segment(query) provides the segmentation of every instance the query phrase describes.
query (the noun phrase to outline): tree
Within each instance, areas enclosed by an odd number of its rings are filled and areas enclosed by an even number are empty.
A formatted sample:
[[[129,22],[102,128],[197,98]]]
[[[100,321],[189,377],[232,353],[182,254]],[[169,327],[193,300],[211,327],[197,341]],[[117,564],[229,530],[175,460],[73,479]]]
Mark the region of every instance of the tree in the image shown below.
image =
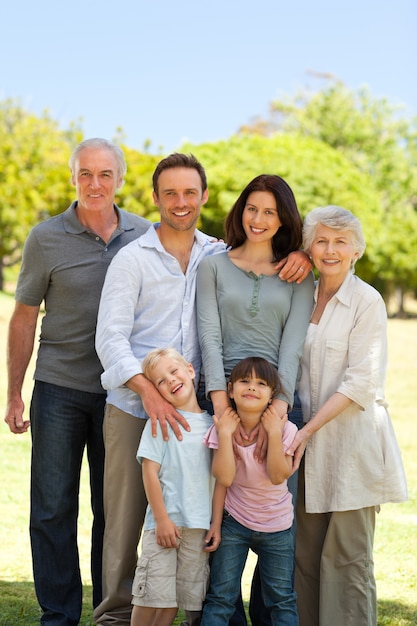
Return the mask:
[[[18,102],[9,99],[0,103],[0,291],[4,287],[4,268],[15,264],[20,261],[23,243],[31,227],[45,217],[61,211],[69,204],[72,191],[67,164],[72,145],[74,145],[79,131],[75,128],[65,132],[59,130],[57,124],[45,113],[39,118],[25,111]]]
[[[122,146],[128,167],[124,185],[118,192],[118,200],[124,209],[131,212],[145,217],[151,221],[159,221],[159,213],[154,204],[152,194],[152,175],[155,168],[161,157],[144,153],[131,149],[126,146]]]
[[[378,259],[375,249],[379,247],[383,237],[382,209],[372,180],[367,174],[360,171],[341,153],[317,139],[300,135],[276,133],[268,138],[258,135],[236,135],[229,140],[195,146],[190,144],[183,145],[182,150],[194,153],[206,167],[209,183],[209,200],[202,212],[201,227],[204,231],[223,238],[223,223],[228,212],[242,190],[251,179],[262,173],[278,174],[286,180],[294,192],[300,212],[303,216],[314,207],[332,204],[347,206],[360,217],[369,243],[366,255],[358,266],[358,273],[368,280],[375,278],[377,271],[375,263]]]
[[[392,105],[385,99],[374,99],[366,87],[352,92],[340,81],[330,76],[325,76],[325,87],[317,92],[302,91],[293,97],[271,103],[271,117],[268,121],[256,120],[250,125],[244,127],[241,132],[268,135],[278,130],[283,133],[297,133],[318,139],[345,155],[354,166],[371,177],[374,185],[379,194],[379,202],[383,212],[384,236],[379,239],[379,248],[374,251],[374,262],[378,272],[374,279],[387,298],[395,288],[400,292],[399,313],[403,314],[402,305],[404,291],[417,289],[417,256],[416,252],[417,214],[417,161],[416,156],[417,118],[407,119],[398,107]]]

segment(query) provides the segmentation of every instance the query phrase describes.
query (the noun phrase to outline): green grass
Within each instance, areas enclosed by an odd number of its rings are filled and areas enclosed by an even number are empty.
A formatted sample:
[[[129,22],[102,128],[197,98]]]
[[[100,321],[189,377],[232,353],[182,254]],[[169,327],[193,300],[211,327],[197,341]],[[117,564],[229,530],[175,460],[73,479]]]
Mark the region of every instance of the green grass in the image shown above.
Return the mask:
[[[402,451],[409,485],[409,502],[398,505],[384,505],[378,517],[375,544],[375,562],[378,590],[378,625],[409,626],[417,623],[417,441],[416,433],[417,373],[415,358],[417,351],[417,320],[389,320],[389,368],[387,384],[387,396],[394,424]],[[0,507],[2,514],[0,529],[0,626],[30,626],[38,624],[40,614],[33,588],[30,550],[28,532],[30,452],[30,435],[16,436],[10,433],[3,421],[0,425],[0,474],[1,478]],[[80,556],[84,587],[84,601],[81,626],[90,626],[92,622],[91,599],[91,581],[89,575],[89,541],[91,517],[88,493],[88,476],[84,465],[82,477],[79,528]],[[12,297],[0,294],[0,402],[4,415],[6,386],[5,357],[6,329],[13,306]],[[251,556],[243,581],[244,598],[248,596],[251,569],[255,560]],[[32,384],[30,374],[25,382],[25,399],[28,406]]]

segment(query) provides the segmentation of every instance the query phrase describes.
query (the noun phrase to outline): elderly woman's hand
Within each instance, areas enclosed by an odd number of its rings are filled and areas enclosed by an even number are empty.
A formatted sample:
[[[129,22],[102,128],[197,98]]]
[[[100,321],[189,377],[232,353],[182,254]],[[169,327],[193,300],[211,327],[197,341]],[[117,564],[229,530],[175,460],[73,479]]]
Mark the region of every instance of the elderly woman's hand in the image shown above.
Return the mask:
[[[280,279],[290,283],[295,282],[299,284],[305,279],[313,267],[309,256],[304,251],[298,250],[291,253],[274,266],[277,271]]]
[[[289,456],[293,456],[293,466],[292,473],[298,470],[301,460],[309,440],[311,436],[308,432],[305,426],[298,431],[291,445],[287,450],[286,455]]]

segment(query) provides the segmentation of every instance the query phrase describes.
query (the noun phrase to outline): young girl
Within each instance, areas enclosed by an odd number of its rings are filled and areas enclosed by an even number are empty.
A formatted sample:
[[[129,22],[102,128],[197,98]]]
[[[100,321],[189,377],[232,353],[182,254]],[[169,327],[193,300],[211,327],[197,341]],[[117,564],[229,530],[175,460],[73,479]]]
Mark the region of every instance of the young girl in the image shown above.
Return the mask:
[[[291,495],[287,487],[287,481],[292,469],[292,458],[284,454],[296,435],[297,427],[284,417],[280,418],[272,404],[273,397],[280,391],[280,383],[275,367],[263,358],[250,357],[240,361],[231,371],[228,393],[236,408],[228,407],[220,418],[213,416],[214,424],[207,433],[205,440],[207,446],[214,449],[212,472],[218,482],[227,488],[221,532],[221,542],[212,559],[209,591],[206,597],[201,626],[226,626],[235,610],[235,603],[240,591],[242,574],[249,549],[253,550],[258,556],[264,601],[273,625],[297,626],[296,595],[293,590],[292,579],[294,552],[294,543],[291,527],[294,515]],[[252,456],[256,440],[249,443],[251,434],[261,421],[268,436],[268,448],[266,460],[261,464]],[[242,446],[237,446],[238,457],[234,451],[233,435],[240,423],[249,437]]]

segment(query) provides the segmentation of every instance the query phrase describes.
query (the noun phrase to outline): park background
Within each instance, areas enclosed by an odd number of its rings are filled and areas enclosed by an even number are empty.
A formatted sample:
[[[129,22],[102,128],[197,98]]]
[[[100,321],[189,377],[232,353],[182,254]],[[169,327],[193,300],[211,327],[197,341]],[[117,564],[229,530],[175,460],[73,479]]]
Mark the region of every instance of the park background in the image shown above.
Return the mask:
[[[198,226],[212,235],[222,236],[224,219],[237,195],[250,179],[263,172],[280,174],[293,188],[302,216],[317,205],[341,204],[361,218],[367,243],[366,255],[357,265],[357,273],[382,292],[389,311],[389,365],[387,395],[404,458],[411,496],[406,504],[384,506],[378,519],[375,556],[379,595],[379,624],[405,625],[417,623],[416,556],[417,516],[416,369],[417,339],[417,85],[415,78],[417,6],[414,0],[353,0],[349,2],[260,0],[256,3],[213,0],[207,5],[186,1],[149,3],[144,0],[73,2],[67,6],[49,0],[9,4],[2,17],[0,94],[0,410],[5,410],[5,348],[7,325],[13,306],[13,294],[24,241],[32,225],[64,210],[74,198],[67,165],[72,148],[83,138],[100,135],[117,141],[124,149],[128,164],[126,182],[117,197],[121,207],[157,221],[151,193],[151,176],[158,159],[173,150],[192,152],[205,164],[211,193]],[[30,453],[30,436],[15,437],[2,422],[0,428],[1,522],[0,531],[0,626],[27,626],[38,623],[39,615],[33,589],[28,534],[28,500]],[[90,520],[87,477],[84,470],[80,514],[80,550],[86,597],[82,625],[90,624],[88,555]],[[24,385],[27,405],[30,397],[33,360]],[[250,577],[248,572],[244,580],[246,596]]]

